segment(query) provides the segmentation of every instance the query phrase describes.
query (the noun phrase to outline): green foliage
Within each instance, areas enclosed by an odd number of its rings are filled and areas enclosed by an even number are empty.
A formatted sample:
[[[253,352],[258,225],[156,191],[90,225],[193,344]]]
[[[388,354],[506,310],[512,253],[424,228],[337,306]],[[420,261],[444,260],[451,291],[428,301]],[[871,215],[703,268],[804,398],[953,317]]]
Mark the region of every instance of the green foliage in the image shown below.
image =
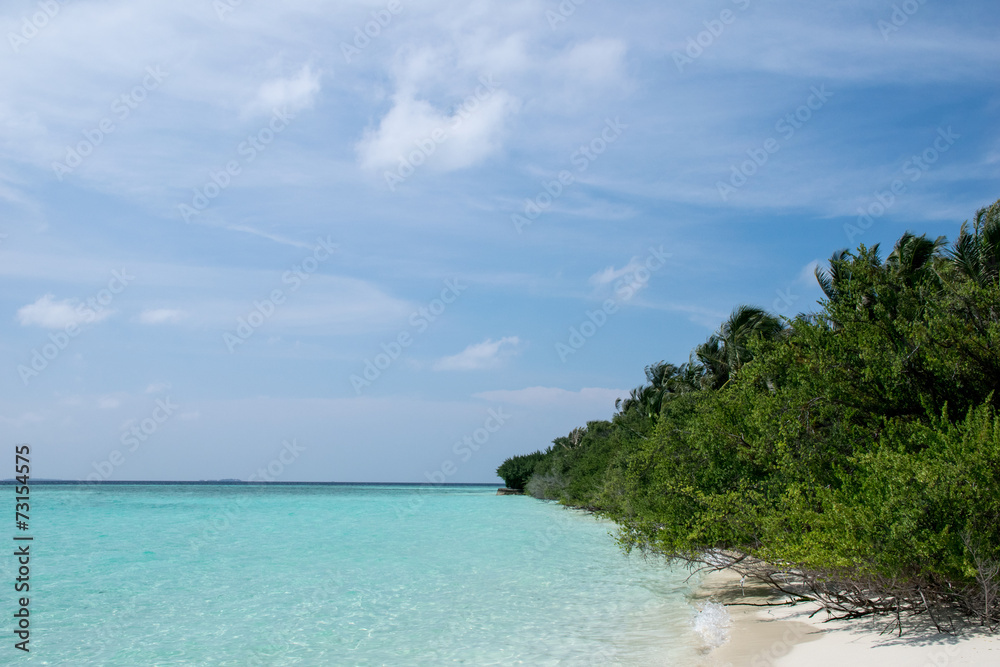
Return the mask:
[[[533,480],[526,488],[535,497],[558,500],[575,506],[596,507],[597,499],[610,459],[621,446],[622,433],[616,431],[610,421],[592,421],[584,428],[575,430],[566,437],[556,438],[546,452],[544,458],[535,466]]]
[[[723,323],[718,332],[714,334],[704,343],[696,348],[695,354],[704,366],[707,386],[717,389],[725,385],[742,367],[753,359],[752,342],[760,338],[772,339],[781,333],[783,327],[778,319],[759,308],[748,306],[738,306],[732,313],[727,321]]]
[[[504,461],[497,469],[497,475],[503,479],[507,488],[521,490],[523,490],[528,480],[534,471],[536,465],[545,455],[541,452],[537,452],[530,454],[511,457]]]
[[[1000,200],[989,207],[978,210],[971,231],[967,222],[962,225],[958,239],[949,254],[957,271],[981,287],[997,284],[1000,279]]]
[[[995,598],[1000,584],[1000,262],[1000,202],[979,211],[972,226],[963,225],[957,241],[945,251],[946,239],[904,234],[883,262],[878,246],[834,253],[828,271],[816,270],[825,297],[818,311],[783,323],[757,308],[741,307],[681,366],[660,362],[646,368],[646,383],[619,404],[612,422],[591,422],[537,455],[527,487],[534,495],[598,509],[618,523],[620,545],[694,559],[711,550],[742,553],[770,563],[895,587],[881,593],[894,599],[932,590],[991,621],[1000,616]]]

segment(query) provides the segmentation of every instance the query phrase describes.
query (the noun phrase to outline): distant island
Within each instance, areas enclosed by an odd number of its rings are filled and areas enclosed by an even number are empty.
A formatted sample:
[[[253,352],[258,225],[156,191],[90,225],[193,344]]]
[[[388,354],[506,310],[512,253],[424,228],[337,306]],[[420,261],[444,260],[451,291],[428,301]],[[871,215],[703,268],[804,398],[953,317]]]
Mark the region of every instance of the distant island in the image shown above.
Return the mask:
[[[617,403],[612,421],[590,421],[541,451],[507,459],[497,471],[508,487],[599,513],[617,522],[617,539],[623,550],[657,554],[709,569],[729,569],[764,582],[792,600],[813,600],[837,618],[878,617],[897,633],[914,616],[947,633],[958,619],[995,629],[1000,620],[1000,200],[962,224],[955,242],[906,232],[885,257],[878,245],[834,252],[827,269],[814,272],[825,295],[817,311],[781,319],[757,307],[741,306],[682,365],[658,362],[645,368],[646,382]]]

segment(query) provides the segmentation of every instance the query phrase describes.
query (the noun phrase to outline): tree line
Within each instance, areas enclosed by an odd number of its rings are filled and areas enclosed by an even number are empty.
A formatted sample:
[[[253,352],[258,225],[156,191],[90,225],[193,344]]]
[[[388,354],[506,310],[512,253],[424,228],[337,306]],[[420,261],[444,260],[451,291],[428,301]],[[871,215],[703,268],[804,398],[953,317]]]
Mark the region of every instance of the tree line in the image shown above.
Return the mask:
[[[508,459],[497,470],[509,487],[597,512],[615,521],[620,547],[712,568],[729,568],[761,580],[793,598],[817,600],[838,617],[880,616],[901,633],[904,619],[919,616],[948,632],[956,620],[971,618],[994,629],[1000,621],[1000,205],[999,200],[962,225],[956,241],[905,233],[884,258],[879,246],[837,251],[815,275],[824,293],[816,311],[782,319],[756,307],[741,306],[680,365],[660,361],[645,368],[645,383],[617,402],[612,420],[592,421],[555,440],[546,450]]]

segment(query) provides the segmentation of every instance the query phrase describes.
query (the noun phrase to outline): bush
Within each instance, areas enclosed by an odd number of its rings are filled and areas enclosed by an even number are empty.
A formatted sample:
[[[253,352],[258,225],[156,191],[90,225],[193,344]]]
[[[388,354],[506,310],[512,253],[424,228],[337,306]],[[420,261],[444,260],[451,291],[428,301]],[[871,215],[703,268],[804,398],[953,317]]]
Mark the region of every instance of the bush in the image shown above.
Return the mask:
[[[546,499],[559,500],[563,499],[567,483],[566,479],[560,473],[540,473],[536,472],[530,478],[525,488],[526,492],[533,497],[540,499]]]
[[[507,460],[519,486],[534,495],[596,510],[617,523],[619,545],[751,574],[787,593],[819,600],[840,617],[888,614],[900,631],[903,616],[927,613],[935,625],[961,613],[991,627],[1000,621],[1000,201],[978,213],[974,227],[963,225],[959,240],[947,251],[944,240],[905,233],[884,261],[878,246],[834,253],[828,272],[816,272],[825,296],[818,312],[799,315],[780,326],[752,308],[739,307],[687,364],[656,363],[646,369],[647,382],[618,403],[613,421],[594,421],[554,441],[547,451]]]
[[[540,460],[544,458],[544,454],[539,451],[530,454],[511,457],[504,461],[497,469],[497,475],[503,479],[507,488],[519,490],[523,490],[528,480],[534,471],[535,467]]]

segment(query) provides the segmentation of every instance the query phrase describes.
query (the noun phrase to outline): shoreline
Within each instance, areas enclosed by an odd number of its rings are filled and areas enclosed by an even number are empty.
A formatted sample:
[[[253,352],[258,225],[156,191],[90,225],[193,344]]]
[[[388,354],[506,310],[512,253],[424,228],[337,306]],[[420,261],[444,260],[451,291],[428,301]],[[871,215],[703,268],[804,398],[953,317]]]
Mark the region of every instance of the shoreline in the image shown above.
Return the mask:
[[[699,667],[790,667],[804,665],[812,667],[839,666],[850,663],[854,667],[892,667],[971,666],[1000,664],[1000,634],[991,635],[976,627],[965,628],[959,635],[944,634],[918,627],[904,628],[902,638],[895,633],[879,634],[882,623],[864,619],[824,622],[826,615],[822,610],[810,617],[820,606],[812,603],[797,603],[793,605],[770,606],[727,606],[731,621],[728,641],[706,654]],[[748,582],[741,591],[739,575],[726,571],[707,573],[693,596],[693,602],[711,601],[725,604],[741,602],[757,605],[781,600],[764,584]]]

